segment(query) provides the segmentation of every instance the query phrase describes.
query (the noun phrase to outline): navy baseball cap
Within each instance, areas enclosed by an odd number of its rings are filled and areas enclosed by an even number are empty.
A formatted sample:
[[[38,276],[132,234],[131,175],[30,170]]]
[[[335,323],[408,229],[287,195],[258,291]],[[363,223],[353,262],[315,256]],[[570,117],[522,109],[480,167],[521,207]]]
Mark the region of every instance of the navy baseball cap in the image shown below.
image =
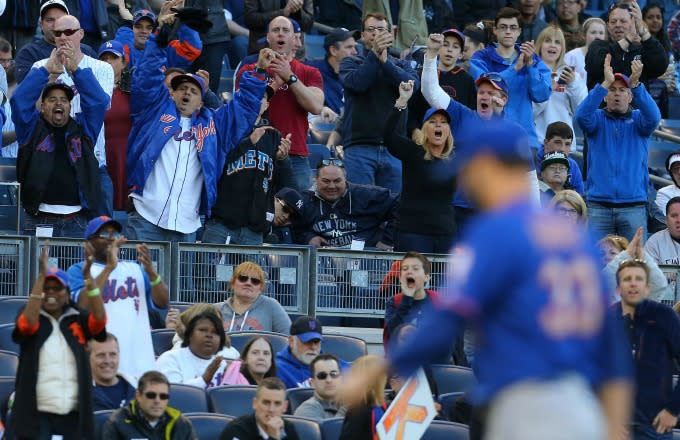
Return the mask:
[[[70,288],[67,273],[57,267],[53,267],[48,269],[44,279],[54,279],[61,283],[65,288]]]
[[[443,115],[446,119],[449,124],[451,122],[451,118],[448,112],[444,109],[438,109],[434,107],[430,107],[426,112],[423,118],[423,123],[430,119],[434,114],[439,114]]]
[[[293,31],[293,33],[300,33],[302,32],[300,24],[295,20],[289,17],[289,19],[292,25]]]
[[[206,90],[206,86],[204,80],[199,76],[195,74],[181,74],[183,75],[178,75],[174,77],[171,81],[171,89],[175,90],[183,83],[187,82],[191,82],[198,86],[201,90],[202,96],[205,95]]]
[[[322,324],[316,319],[309,316],[304,316],[295,320],[292,325],[290,331],[290,336],[297,336],[302,342],[307,343],[313,340],[323,340],[322,331]]]
[[[125,52],[124,47],[122,43],[116,40],[111,40],[104,43],[99,47],[98,54],[99,59],[105,53],[111,53],[120,58],[124,58]]]
[[[451,36],[452,36],[456,38],[460,41],[461,47],[461,49],[464,45],[465,41],[465,37],[463,33],[458,30],[454,28],[450,28],[452,29],[447,29],[441,32],[444,37]]]
[[[134,13],[133,20],[133,24],[137,24],[139,21],[143,19],[147,19],[151,21],[153,25],[156,25],[156,15],[151,11],[147,9],[140,9]]]
[[[629,77],[621,73],[615,73],[614,78],[615,76],[615,80],[620,80],[624,82],[628,88],[632,88],[630,79],[629,78]]]
[[[66,94],[70,102],[74,98],[74,93],[71,87],[63,83],[55,82],[46,85],[43,89],[41,95],[41,101],[44,101],[49,91],[56,89],[62,89]]]
[[[354,36],[352,32],[344,28],[336,28],[325,36],[323,46],[326,51],[332,46],[339,42],[345,41]]]
[[[301,217],[301,211],[304,205],[301,195],[294,189],[286,187],[287,188],[283,188],[276,193],[275,197],[281,200],[299,217]]]
[[[482,83],[488,83],[498,90],[508,95],[509,89],[507,84],[503,78],[498,73],[494,72],[488,72],[481,75],[475,82],[476,87],[479,88]]]
[[[100,230],[104,225],[110,224],[116,228],[118,232],[122,232],[122,225],[117,221],[107,216],[99,216],[89,221],[88,225],[87,225],[84,237],[86,240],[90,238]]]

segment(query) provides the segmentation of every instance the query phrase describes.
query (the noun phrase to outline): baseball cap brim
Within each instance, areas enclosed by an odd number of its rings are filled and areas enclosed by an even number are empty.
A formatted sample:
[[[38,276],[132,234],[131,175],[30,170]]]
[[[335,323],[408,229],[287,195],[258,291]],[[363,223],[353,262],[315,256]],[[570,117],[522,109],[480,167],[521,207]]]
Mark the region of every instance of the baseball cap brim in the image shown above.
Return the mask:
[[[447,29],[442,32],[443,37],[452,36],[458,39],[461,44],[461,48],[464,45],[465,41],[465,37],[463,33],[456,29]]]
[[[296,335],[302,342],[307,343],[314,340],[323,340],[323,336],[320,333],[316,332],[307,332],[299,334]]]
[[[423,118],[423,123],[430,119],[434,114],[440,114],[444,116],[449,123],[451,122],[451,118],[448,112],[444,109],[438,109],[433,107],[429,109],[428,109],[425,114]]]
[[[502,86],[502,85],[490,78],[486,77],[480,77],[475,81],[475,85],[478,89],[479,88],[481,84],[486,83],[490,84],[493,87],[498,90],[507,94],[507,89]]]
[[[626,75],[619,73],[614,74],[615,80],[620,80],[624,82],[628,88],[631,88],[631,83],[629,78]]]

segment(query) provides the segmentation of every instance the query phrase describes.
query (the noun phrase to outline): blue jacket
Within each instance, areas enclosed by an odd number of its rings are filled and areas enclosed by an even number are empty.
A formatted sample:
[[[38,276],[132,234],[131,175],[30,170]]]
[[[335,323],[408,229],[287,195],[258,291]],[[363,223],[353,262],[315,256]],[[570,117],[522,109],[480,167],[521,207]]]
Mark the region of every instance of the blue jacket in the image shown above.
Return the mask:
[[[193,62],[200,56],[202,49],[202,44],[198,32],[183,24],[179,26],[177,33],[177,39],[170,41],[166,49],[167,61],[164,67],[175,67],[187,70]],[[121,26],[116,33],[115,39],[123,44],[128,60],[128,66],[131,69],[139,65],[144,54],[143,50],[135,48],[134,43],[134,34],[132,29],[126,26]]]
[[[497,72],[502,76],[509,88],[509,98],[505,110],[506,118],[523,126],[528,133],[530,146],[536,148],[540,145],[536,133],[532,106],[532,102],[543,102],[549,99],[552,90],[551,71],[536,54],[533,59],[534,63],[531,67],[523,67],[518,73],[515,69],[516,59],[509,63],[496,52],[497,44],[491,44],[487,48],[477,51],[473,56],[470,63],[470,72],[475,80],[484,73],[491,72]],[[519,44],[515,48],[519,54]]]
[[[320,59],[316,60],[307,60],[305,64],[319,69],[323,79],[324,105],[328,107],[336,113],[340,114],[344,107],[344,89],[338,73],[334,71],[333,67],[329,64],[327,59]]]
[[[152,35],[146,45],[144,56],[133,74],[131,101],[131,111],[133,123],[128,142],[127,159],[128,181],[131,190],[141,195],[148,178],[167,141],[176,133],[181,131],[180,122],[181,116],[177,110],[176,105],[163,82],[164,75],[160,68],[167,63],[166,50],[158,47],[155,35]],[[216,110],[203,107],[192,115],[192,131],[196,138],[196,145],[204,179],[201,204],[201,213],[209,214],[216,200],[217,190],[217,182],[222,173],[228,152],[245,136],[250,132],[259,113],[260,105],[266,85],[265,81],[254,76],[250,71],[242,76],[240,90],[235,94],[233,99]]]
[[[637,108],[624,115],[617,115],[598,108],[608,91],[598,83],[578,107],[575,114],[576,121],[581,127],[588,144],[586,192],[586,198],[590,201],[612,203],[642,203],[647,201],[648,175],[648,139],[659,123],[661,116],[657,106],[642,84],[632,89],[633,103]]]
[[[311,377],[311,371],[310,366],[303,363],[293,356],[289,347],[287,347],[276,353],[276,359],[277,375],[283,382],[287,388],[306,387],[311,387],[310,379]],[[346,371],[351,365],[351,364],[339,358],[339,366],[341,370]]]
[[[569,173],[565,188],[574,190],[582,195],[584,194],[583,177],[579,166],[573,158],[568,157],[569,165]],[[542,144],[538,150],[536,156],[536,161],[535,165],[537,172],[540,176],[541,164],[544,157],[544,147]]]
[[[620,324],[628,333],[632,346],[635,370],[635,382],[636,388],[634,422],[643,424],[650,425],[658,413],[663,409],[667,409],[671,414],[676,415],[680,414],[680,382],[673,390],[672,377],[675,370],[673,359],[680,361],[680,319],[673,310],[669,307],[651,300],[645,300],[636,306],[634,318],[631,323],[629,315],[623,316],[620,302],[613,305],[611,309]]]

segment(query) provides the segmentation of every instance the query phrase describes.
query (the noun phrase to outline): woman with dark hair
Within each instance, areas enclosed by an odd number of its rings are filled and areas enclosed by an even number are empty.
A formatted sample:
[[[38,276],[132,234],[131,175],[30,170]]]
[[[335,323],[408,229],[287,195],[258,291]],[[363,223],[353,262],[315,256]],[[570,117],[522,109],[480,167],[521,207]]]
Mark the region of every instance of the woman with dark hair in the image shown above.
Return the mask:
[[[166,375],[171,383],[181,383],[203,388],[207,388],[220,385],[227,366],[227,360],[237,359],[239,355],[238,351],[232,347],[227,345],[227,339],[220,319],[215,313],[205,312],[194,316],[188,324],[185,331],[181,349],[168,351],[162,354],[156,361],[156,366],[159,371]]]
[[[276,376],[276,365],[273,347],[269,339],[263,336],[256,336],[249,340],[246,344],[241,354],[239,361],[232,362],[229,366],[222,382],[221,385],[242,384],[258,385],[264,378]]]
[[[657,78],[649,80],[646,86],[659,107],[663,118],[668,118],[668,113],[669,95],[676,91],[676,84],[675,65],[671,43],[666,31],[664,19],[664,6],[656,2],[649,2],[642,10],[642,18],[653,38],[657,39],[664,49],[669,59],[669,63],[665,73]]]
[[[491,43],[493,39],[493,21],[489,20],[482,20],[476,23],[466,25],[463,32],[465,39],[461,60],[464,62],[464,68],[469,71],[469,62],[475,52],[485,48],[487,44]]]

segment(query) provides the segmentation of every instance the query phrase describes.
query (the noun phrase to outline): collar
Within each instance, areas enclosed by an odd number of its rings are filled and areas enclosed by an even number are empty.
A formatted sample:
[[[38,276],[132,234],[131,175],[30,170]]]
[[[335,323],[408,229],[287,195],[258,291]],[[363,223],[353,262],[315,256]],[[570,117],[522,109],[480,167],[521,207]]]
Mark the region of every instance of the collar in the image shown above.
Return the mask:
[[[267,433],[260,425],[257,421],[257,419],[255,419],[255,420],[259,435],[263,440],[268,440],[270,437]],[[279,438],[282,439],[286,438],[286,434],[285,429],[281,429]]]

